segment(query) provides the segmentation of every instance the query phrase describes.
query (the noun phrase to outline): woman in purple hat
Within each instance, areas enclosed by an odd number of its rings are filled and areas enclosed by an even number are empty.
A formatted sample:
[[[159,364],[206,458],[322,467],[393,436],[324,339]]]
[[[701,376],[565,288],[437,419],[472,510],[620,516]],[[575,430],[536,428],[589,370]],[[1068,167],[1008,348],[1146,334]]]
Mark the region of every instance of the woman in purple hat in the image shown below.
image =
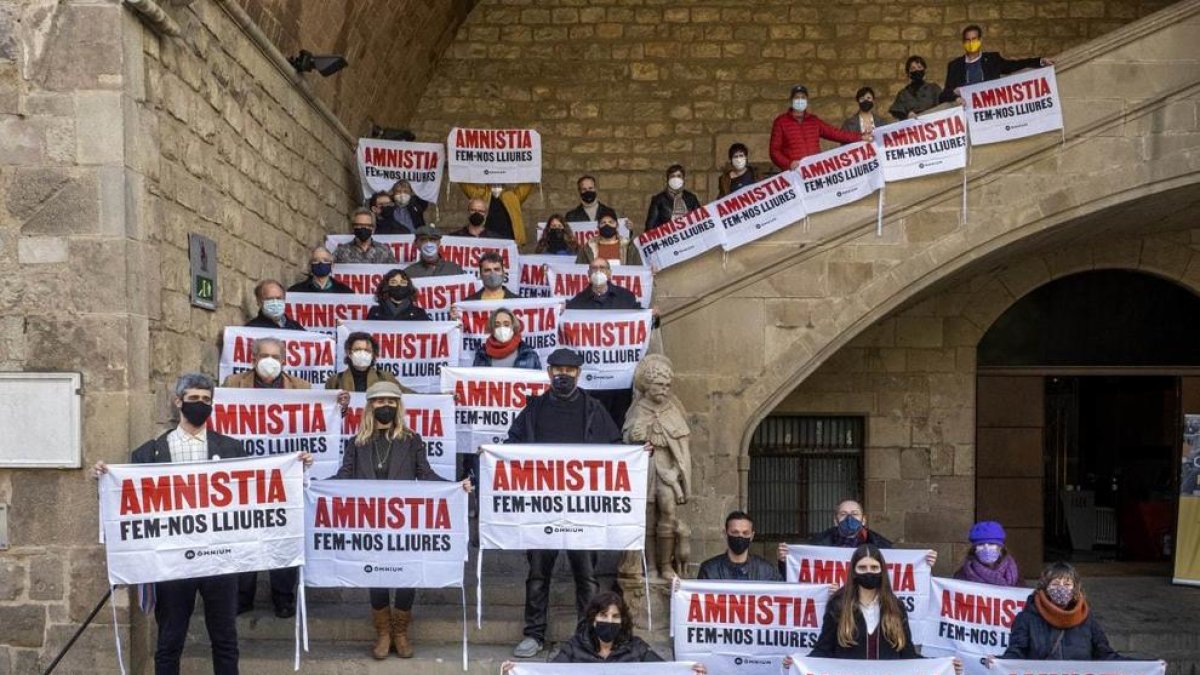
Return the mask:
[[[995,521],[980,521],[970,528],[969,537],[971,547],[958,570],[954,573],[954,578],[967,581],[1000,586],[1021,586],[1022,582],[1017,563],[1005,547],[1006,534],[1001,524]]]

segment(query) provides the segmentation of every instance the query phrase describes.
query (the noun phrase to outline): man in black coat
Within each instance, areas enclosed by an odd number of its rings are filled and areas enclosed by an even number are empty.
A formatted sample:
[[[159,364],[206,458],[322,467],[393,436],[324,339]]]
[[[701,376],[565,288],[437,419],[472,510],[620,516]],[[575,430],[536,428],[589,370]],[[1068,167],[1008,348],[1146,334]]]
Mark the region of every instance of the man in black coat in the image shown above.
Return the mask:
[[[429,203],[416,195],[408,180],[400,180],[393,185],[391,192],[392,203],[391,208],[383,213],[385,217],[380,220],[375,233],[383,235],[398,234],[415,234],[416,230],[426,225],[424,215]]]
[[[964,86],[994,80],[1006,75],[1025,69],[1052,65],[1053,61],[1044,57],[1010,60],[1006,59],[997,52],[982,52],[982,29],[977,25],[970,25],[962,30],[963,45],[965,54],[949,62],[942,92],[940,98],[940,102],[962,101],[958,90]]]
[[[260,306],[260,311],[255,317],[245,323],[245,327],[255,327],[305,331],[304,327],[286,314],[285,309],[285,303],[286,293],[283,286],[279,281],[272,279],[264,279],[255,286],[255,296]]]
[[[609,215],[615,219],[618,217],[614,209],[598,201],[596,189],[596,182],[593,176],[585,175],[577,179],[577,188],[580,198],[580,204],[566,213],[564,218],[568,222],[595,222],[605,215]]]
[[[747,513],[740,511],[733,511],[727,517],[725,523],[727,551],[701,563],[698,579],[750,581],[783,581],[781,574],[772,564],[760,556],[749,553],[749,549],[754,537],[753,521]]]
[[[349,286],[333,277],[333,254],[324,246],[317,246],[311,251],[310,258],[309,276],[304,280],[289,287],[287,292],[352,294],[354,291]]]
[[[674,217],[678,216],[700,207],[700,203],[696,195],[684,188],[684,184],[686,173],[683,166],[676,164],[666,170],[667,186],[665,190],[653,196],[650,201],[644,231],[648,232],[668,222]]]
[[[511,425],[506,442],[512,444],[551,443],[570,444],[591,443],[622,444],[621,431],[601,404],[577,386],[583,360],[581,355],[564,347],[551,353],[547,359],[551,388],[544,394],[531,398]],[[524,639],[514,648],[513,655],[524,659],[535,656],[544,648],[551,575],[560,550],[530,550],[526,552],[529,565],[526,589]],[[582,626],[586,605],[599,588],[595,573],[595,552],[583,550],[568,550],[567,555],[575,582],[577,617]]]

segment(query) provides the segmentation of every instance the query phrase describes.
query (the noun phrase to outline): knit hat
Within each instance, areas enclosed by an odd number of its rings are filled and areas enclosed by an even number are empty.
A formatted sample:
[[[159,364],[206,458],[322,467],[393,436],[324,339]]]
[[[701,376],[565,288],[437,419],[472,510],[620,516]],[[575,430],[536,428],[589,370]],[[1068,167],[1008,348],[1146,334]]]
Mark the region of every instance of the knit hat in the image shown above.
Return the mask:
[[[995,521],[980,521],[973,525],[970,530],[968,537],[971,544],[974,545],[988,543],[1004,544],[1006,537],[1005,531],[1001,524]]]

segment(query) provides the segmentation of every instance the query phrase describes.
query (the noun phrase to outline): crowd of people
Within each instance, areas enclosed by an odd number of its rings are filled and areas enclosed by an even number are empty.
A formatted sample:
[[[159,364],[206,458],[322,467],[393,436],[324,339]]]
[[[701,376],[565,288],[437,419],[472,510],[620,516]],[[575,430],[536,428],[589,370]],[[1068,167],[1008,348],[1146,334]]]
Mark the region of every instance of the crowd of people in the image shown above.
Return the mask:
[[[597,179],[586,174],[577,180],[578,205],[548,217],[538,237],[530,237],[522,209],[534,186],[459,184],[468,201],[462,222],[443,228],[429,219],[429,205],[403,179],[350,213],[348,228],[354,238],[331,251],[320,245],[311,250],[304,278],[289,286],[267,278],[253,289],[259,312],[244,325],[286,331],[306,329],[286,312],[286,293],[353,293],[333,275],[337,264],[393,265],[377,285],[368,321],[426,321],[430,315],[417,304],[413,278],[463,274],[463,268],[442,256],[442,236],[511,240],[525,252],[558,256],[588,266],[589,286],[566,302],[567,309],[644,309],[633,292],[612,283],[614,267],[643,264],[638,249],[615,209],[601,201]],[[889,586],[883,551],[893,544],[870,527],[861,503],[849,499],[836,507],[832,527],[814,535],[809,543],[853,549],[848,581],[832,592],[813,656],[878,659],[918,658],[904,608]],[[474,366],[547,370],[550,390],[530,399],[509,429],[508,443],[620,443],[629,391],[587,391],[579,386],[583,357],[568,349],[557,349],[544,362],[524,340],[516,313],[501,306],[489,315],[486,340],[475,356]],[[405,425],[404,396],[412,391],[375,363],[380,349],[371,333],[352,332],[345,341],[345,365],[323,385],[346,407],[351,392],[365,392],[366,408],[334,478],[385,480],[441,480],[427,462],[423,438]],[[157,632],[156,673],[176,673],[197,593],[203,598],[215,674],[237,673],[236,615],[254,608],[257,573],[154,583]],[[1089,610],[1078,573],[1066,563],[1047,566],[1015,624],[1006,657],[1030,659],[1118,659]],[[555,661],[581,663],[658,661],[662,658],[633,632],[633,623],[619,587],[600,588],[593,552],[566,551],[576,587],[577,632],[558,652]],[[769,144],[770,161],[777,170],[795,169],[803,158],[820,152],[820,139],[841,143],[868,141],[887,120],[879,115],[875,90],[863,86],[855,95],[858,111],[836,128],[809,111],[807,86],[791,87],[788,106],[774,121]],[[910,82],[899,90],[886,114],[903,121],[956,98],[961,87],[1051,62],[1044,58],[1010,60],[982,49],[983,29],[973,25],[962,30],[964,55],[949,62],[943,87],[927,80],[925,59],[909,56],[904,67]],[[201,373],[180,376],[172,398],[180,416],[176,427],[132,452],[133,463],[187,462],[246,456],[240,442],[205,428],[216,382]],[[725,520],[726,551],[700,564],[699,578],[738,581],[783,581],[787,546],[781,543],[776,563],[750,553],[755,534],[751,516],[737,510]],[[1022,579],[999,522],[979,522],[967,534],[971,546],[954,577],[981,583],[1019,587]],[[405,659],[415,653],[408,635],[415,595],[414,589],[370,589],[369,600],[376,637],[370,653],[379,660],[393,652]],[[530,659],[545,649],[551,574],[560,551],[527,551],[525,629],[513,656]],[[312,385],[283,371],[283,342],[270,336],[254,341],[252,369],[229,377],[222,386],[261,389],[308,389]],[[687,169],[677,163],[666,170],[664,189],[650,198],[642,229],[649,232],[702,205],[698,196],[686,188]],[[752,164],[746,144],[733,143],[718,182],[723,196],[764,178]],[[505,285],[505,261],[490,253],[477,259],[481,289],[468,299],[501,300],[516,297]],[[270,594],[277,618],[290,618],[296,613],[296,569],[270,571]],[[416,260],[402,262],[377,236],[413,234]],[[458,476],[468,493],[478,479],[478,456],[466,453]],[[596,236],[581,243],[570,230],[575,222],[596,222]],[[97,476],[108,469],[102,462],[93,467]],[[938,554],[930,550],[925,558],[933,566]]]

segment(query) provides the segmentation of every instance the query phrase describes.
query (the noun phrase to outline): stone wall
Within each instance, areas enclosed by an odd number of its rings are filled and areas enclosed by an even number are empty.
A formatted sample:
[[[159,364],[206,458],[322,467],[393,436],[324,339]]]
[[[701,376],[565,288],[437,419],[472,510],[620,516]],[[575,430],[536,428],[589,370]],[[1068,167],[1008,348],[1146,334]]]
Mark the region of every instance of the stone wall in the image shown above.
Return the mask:
[[[688,186],[703,199],[716,198],[716,170],[726,162],[728,145],[739,140],[751,147],[751,161],[768,163],[767,146],[772,119],[785,109],[790,86],[803,81],[810,88],[812,112],[837,125],[856,108],[852,96],[861,85],[873,86],[884,110],[905,81],[903,62],[910,54],[922,54],[930,64],[930,79],[941,84],[946,60],[961,53],[959,30],[969,22],[984,24],[986,48],[1013,56],[1054,55],[1168,4],[1165,0],[1093,0],[968,2],[960,0],[829,3],[816,0],[757,2],[738,0],[700,0],[673,3],[626,0],[483,0],[471,13],[441,60],[412,123],[421,139],[442,140],[451,126],[534,126],[543,134],[545,204],[535,197],[526,204],[527,223],[577,204],[574,180],[586,172],[598,177],[601,198],[640,227],[644,222],[648,196],[663,189],[665,167],[677,162],[689,168]],[[454,190],[446,225],[462,219],[461,196]]]

